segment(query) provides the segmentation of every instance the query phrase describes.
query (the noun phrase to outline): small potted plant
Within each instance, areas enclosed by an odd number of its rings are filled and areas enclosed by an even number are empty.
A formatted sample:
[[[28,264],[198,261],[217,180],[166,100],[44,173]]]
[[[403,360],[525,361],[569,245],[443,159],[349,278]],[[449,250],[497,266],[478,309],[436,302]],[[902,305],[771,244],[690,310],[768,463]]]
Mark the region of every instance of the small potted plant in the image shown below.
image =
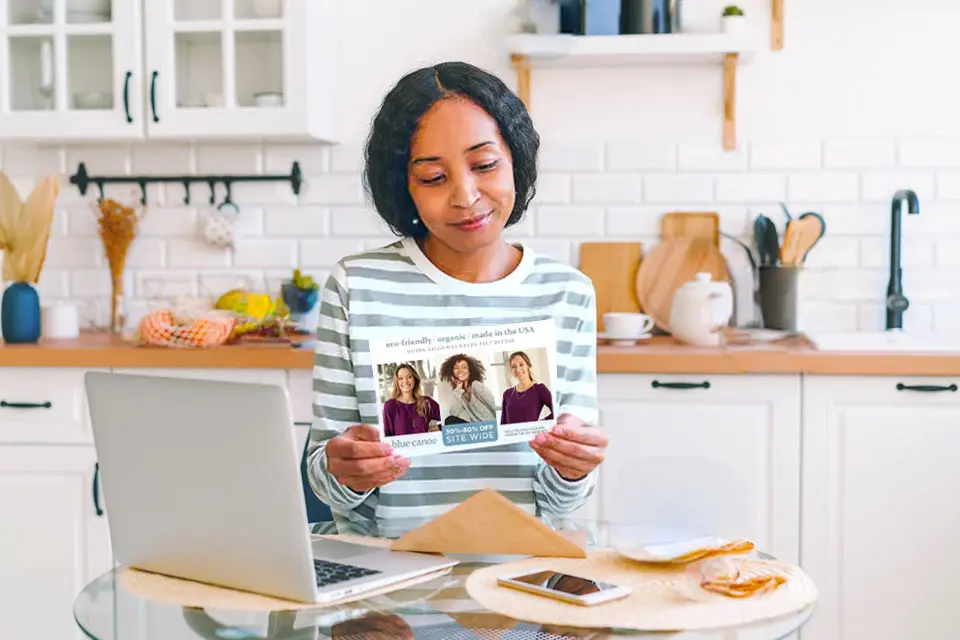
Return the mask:
[[[313,277],[302,273],[300,269],[295,269],[291,279],[281,284],[281,296],[290,313],[290,320],[302,330],[311,331],[316,327],[310,326],[309,320],[311,313],[316,307],[319,295],[319,287]]]
[[[746,24],[744,12],[738,5],[731,4],[724,7],[721,18],[722,32],[729,34],[742,34],[746,29]]]

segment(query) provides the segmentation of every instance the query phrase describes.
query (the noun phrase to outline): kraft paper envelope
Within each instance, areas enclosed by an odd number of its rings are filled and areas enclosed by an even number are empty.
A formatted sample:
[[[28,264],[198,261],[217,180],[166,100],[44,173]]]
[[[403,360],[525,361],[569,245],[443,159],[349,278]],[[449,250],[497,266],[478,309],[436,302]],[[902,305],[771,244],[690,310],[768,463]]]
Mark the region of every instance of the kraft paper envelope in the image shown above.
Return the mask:
[[[497,555],[525,555],[543,557],[586,558],[586,537],[584,532],[557,532],[515,505],[495,490],[486,489],[474,495],[446,513],[398,538],[390,547],[395,550],[434,553]]]

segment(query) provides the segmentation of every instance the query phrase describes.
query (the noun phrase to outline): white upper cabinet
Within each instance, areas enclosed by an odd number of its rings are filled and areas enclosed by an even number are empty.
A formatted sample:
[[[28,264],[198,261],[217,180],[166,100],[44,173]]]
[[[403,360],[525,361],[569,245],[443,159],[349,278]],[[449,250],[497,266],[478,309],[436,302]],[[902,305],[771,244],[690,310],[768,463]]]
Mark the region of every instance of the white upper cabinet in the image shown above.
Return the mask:
[[[248,138],[335,141],[332,94],[333,73],[332,18],[330,0],[0,0],[0,139],[36,140],[229,139]]]

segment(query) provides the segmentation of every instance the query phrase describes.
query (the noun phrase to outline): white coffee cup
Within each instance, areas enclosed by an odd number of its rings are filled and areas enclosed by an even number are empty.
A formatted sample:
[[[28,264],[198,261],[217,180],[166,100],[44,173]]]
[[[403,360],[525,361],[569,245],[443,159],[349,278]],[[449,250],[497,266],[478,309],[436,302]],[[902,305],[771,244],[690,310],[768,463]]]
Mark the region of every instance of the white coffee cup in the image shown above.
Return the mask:
[[[655,323],[651,317],[642,313],[618,312],[610,312],[603,315],[606,337],[617,338],[632,338],[645,336],[653,330]]]
[[[45,338],[54,339],[70,339],[79,337],[80,319],[78,304],[70,301],[58,301],[44,306],[42,312],[42,333]]]

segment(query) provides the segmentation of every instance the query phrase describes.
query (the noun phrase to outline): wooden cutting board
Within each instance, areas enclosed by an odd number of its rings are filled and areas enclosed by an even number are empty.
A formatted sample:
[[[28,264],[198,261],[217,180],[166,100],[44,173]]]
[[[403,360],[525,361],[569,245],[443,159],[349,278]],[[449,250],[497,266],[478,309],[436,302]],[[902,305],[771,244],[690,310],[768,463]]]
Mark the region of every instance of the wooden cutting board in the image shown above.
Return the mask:
[[[661,239],[666,240],[686,236],[702,237],[711,240],[715,247],[719,247],[720,241],[719,215],[715,212],[671,212],[663,214],[661,221]]]
[[[640,306],[635,286],[636,278],[642,258],[642,245],[638,242],[585,242],[580,244],[580,254],[579,269],[593,281],[596,294],[597,318],[597,332],[604,332],[603,314],[610,312],[640,312]]]
[[[662,241],[646,255],[637,273],[636,284],[637,295],[642,311],[651,317],[659,328],[669,332],[670,311],[674,295],[680,286],[695,279],[695,274],[699,272],[709,272],[716,281],[730,281],[731,279],[724,256],[711,240],[702,237],[690,236],[676,238]]]

